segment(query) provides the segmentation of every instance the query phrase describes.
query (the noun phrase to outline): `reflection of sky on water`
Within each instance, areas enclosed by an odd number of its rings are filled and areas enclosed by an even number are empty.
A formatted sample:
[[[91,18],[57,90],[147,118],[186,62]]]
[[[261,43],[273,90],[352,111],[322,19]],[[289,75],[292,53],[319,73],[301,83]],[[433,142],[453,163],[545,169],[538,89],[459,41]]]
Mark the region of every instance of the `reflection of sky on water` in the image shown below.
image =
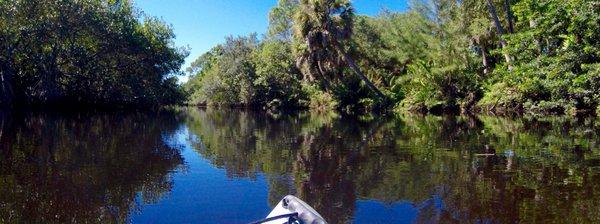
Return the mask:
[[[357,202],[357,209],[355,215],[354,222],[359,223],[412,223],[415,218],[416,218],[418,210],[412,203],[408,202],[403,202],[395,203],[391,205],[385,205],[379,202],[371,200],[362,200]]]
[[[130,221],[134,223],[246,223],[264,218],[271,209],[268,203],[268,195],[269,187],[265,175],[261,173],[254,179],[234,177],[227,177],[226,170],[217,168],[195,150],[192,143],[203,144],[197,136],[190,134],[187,126],[183,126],[171,136],[166,136],[164,140],[170,147],[179,148],[184,159],[184,166],[173,171],[172,178],[174,185],[170,193],[157,203],[140,205],[139,210],[131,216]],[[417,216],[418,208],[409,202],[400,202],[389,205],[373,200],[360,200],[356,202],[355,223],[411,223]]]
[[[48,113],[28,113],[20,117],[0,116],[0,223],[93,223],[97,222],[170,223],[245,223],[262,218],[270,211],[272,205],[286,194],[295,194],[313,206],[333,224],[350,222],[361,223],[599,223],[600,167],[599,120],[531,119],[514,120],[492,117],[408,117],[377,121],[358,121],[351,118],[306,114],[272,117],[263,113],[189,110],[184,115],[178,112],[113,114],[109,113],[64,115]]]
[[[269,210],[267,198],[268,188],[264,176],[260,175],[254,180],[239,178],[227,178],[225,170],[216,168],[207,160],[199,156],[190,143],[187,127],[182,127],[175,135],[167,138],[167,144],[181,147],[182,153],[186,166],[185,171],[178,169],[173,175],[174,186],[168,196],[156,204],[142,205],[139,213],[132,215],[131,220],[135,223],[244,223],[262,218]]]

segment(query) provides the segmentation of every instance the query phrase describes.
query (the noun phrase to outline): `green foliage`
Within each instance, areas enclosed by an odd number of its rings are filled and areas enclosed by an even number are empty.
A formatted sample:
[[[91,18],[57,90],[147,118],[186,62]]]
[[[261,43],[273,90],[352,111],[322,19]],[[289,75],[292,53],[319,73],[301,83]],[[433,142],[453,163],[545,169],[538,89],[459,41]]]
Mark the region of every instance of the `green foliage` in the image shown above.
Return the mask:
[[[351,36],[352,23],[352,19],[354,15],[353,8],[348,0],[335,1],[301,0],[294,18],[294,39],[295,37],[294,51],[295,55],[298,59],[298,66],[302,71],[308,81],[318,83],[325,89],[330,88],[333,82],[337,81],[343,74],[342,56],[338,49],[341,42]]]
[[[294,21],[295,38],[294,51],[297,58],[297,65],[303,72],[308,81],[319,83],[325,90],[330,91],[336,88],[337,85],[344,85],[350,75],[360,79],[372,92],[377,99],[387,105],[388,98],[361,70],[356,62],[349,54],[347,48],[350,46],[351,38],[353,34],[354,10],[350,1],[346,0],[331,0],[327,1],[311,0],[301,0]]]
[[[130,1],[114,1],[92,0],[79,1],[69,0],[49,1],[27,1],[17,0],[15,1],[0,1],[0,73],[2,80],[1,103],[17,102],[23,104],[44,104],[67,103],[103,105],[136,105],[155,106],[182,102],[185,96],[171,76],[178,73],[187,53],[184,49],[175,48],[173,43],[174,35],[172,29],[161,20],[138,13]]]
[[[156,106],[181,103],[185,97],[193,104],[252,106],[267,108],[301,107],[334,108],[351,113],[382,109],[391,102],[399,110],[413,110],[433,112],[456,111],[471,112],[476,104],[480,110],[499,112],[565,113],[594,112],[600,105],[600,6],[593,0],[493,0],[481,1],[427,0],[411,1],[411,9],[405,12],[384,12],[374,17],[355,15],[351,2],[346,0],[279,0],[269,15],[269,33],[261,40],[255,35],[229,39],[197,59],[186,71],[194,77],[181,89],[173,75],[178,74],[188,52],[173,45],[174,34],[170,26],[158,19],[147,16],[135,9],[130,1],[100,0],[49,0],[35,1],[15,0],[0,3],[0,105],[24,104],[29,105],[68,104]]]
[[[269,36],[282,41],[291,42],[293,33],[292,34],[293,19],[294,15],[298,9],[299,0],[279,0],[277,5],[272,9],[269,15],[269,29],[268,34]]]
[[[193,62],[192,62],[190,67],[186,69],[188,73],[192,75],[188,82],[184,84],[184,88],[189,94],[188,103],[198,105],[205,105],[208,101],[208,97],[216,97],[208,94],[216,88],[210,86],[216,82],[216,78],[219,72],[218,70],[217,63],[222,51],[222,47],[220,45],[213,48],[208,52],[202,55]]]
[[[496,95],[487,93],[482,104],[500,106],[510,105],[517,106],[523,106],[525,110],[540,113],[560,113],[567,112],[571,113],[583,110],[593,111],[599,103],[600,63],[600,16],[598,6],[595,1],[579,0],[560,1],[556,0],[535,1],[525,0],[517,2],[514,6],[515,16],[518,18],[515,25],[518,32],[506,36],[509,43],[508,51],[514,58],[513,72],[505,70],[505,65],[498,65],[494,72],[494,76],[490,80],[488,89],[493,91],[495,83],[505,83],[504,85],[515,90],[512,94],[518,95],[518,97],[511,97],[515,102],[506,102],[504,98],[500,98]]]
[[[469,111],[480,93],[480,87],[481,78],[477,71],[479,70],[476,54],[470,50],[469,33],[469,20],[465,19],[463,14],[463,8],[454,1],[437,0],[435,1],[414,3],[415,10],[404,13],[388,13],[379,18],[381,38],[384,43],[382,49],[370,49],[374,52],[383,51],[383,58],[387,58],[391,61],[384,64],[396,64],[387,68],[394,68],[388,74],[389,86],[398,106],[412,110],[427,111],[449,111],[461,108]]]
[[[391,101],[398,111],[409,110],[427,112],[473,112],[476,108],[481,111],[574,114],[584,111],[593,113],[600,104],[600,46],[599,39],[600,19],[599,6],[591,0],[513,0],[465,1],[443,0],[411,1],[411,9],[405,12],[383,12],[378,16],[355,16],[351,1],[281,0],[269,15],[270,26],[268,35],[259,43],[254,43],[247,53],[232,60],[214,55],[222,46],[203,56],[190,68],[190,73],[197,74],[188,86],[192,103],[208,103],[227,104],[252,104],[268,107],[297,105],[315,108],[334,108],[351,113],[382,109]],[[214,62],[219,61],[246,62],[240,63]]]
[[[299,71],[295,68],[290,45],[280,40],[272,40],[259,43],[255,34],[250,36],[237,38],[229,37],[224,44],[214,48],[209,52],[199,57],[187,71],[192,73],[192,77],[185,87],[190,94],[190,104],[203,105],[229,106],[233,105],[250,107],[254,106],[273,109],[296,107],[303,106],[299,103],[305,100],[306,96],[302,90]]]
[[[256,71],[256,79],[252,82],[256,86],[257,96],[255,101],[259,104],[270,108],[287,107],[293,107],[300,106],[298,103],[306,97],[302,89],[300,78],[300,73],[296,68],[294,64],[294,59],[291,53],[291,46],[281,41],[264,41],[258,50],[254,52],[253,59]]]
[[[329,111],[338,107],[338,103],[333,95],[327,92],[323,91],[316,85],[307,84],[303,84],[302,89],[309,97],[308,101],[303,104],[307,105],[311,109],[317,111]]]
[[[224,105],[244,105],[248,106],[254,104],[255,92],[253,80],[257,79],[252,61],[252,53],[258,46],[258,41],[255,34],[245,37],[228,37],[223,45],[217,46],[194,62],[188,71],[199,71],[191,79],[186,88],[192,91],[192,103],[199,104]]]

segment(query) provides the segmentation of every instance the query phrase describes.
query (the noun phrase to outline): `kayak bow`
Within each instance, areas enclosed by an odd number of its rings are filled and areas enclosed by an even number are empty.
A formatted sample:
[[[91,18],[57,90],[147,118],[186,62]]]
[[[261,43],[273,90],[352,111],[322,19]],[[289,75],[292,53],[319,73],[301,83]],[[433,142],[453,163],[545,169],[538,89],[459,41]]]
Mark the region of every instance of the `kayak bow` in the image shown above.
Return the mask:
[[[305,202],[292,195],[287,195],[289,196],[285,196],[269,214],[265,219],[252,223],[253,224],[276,224],[289,223],[312,224],[327,224],[327,223],[318,212],[317,212]]]

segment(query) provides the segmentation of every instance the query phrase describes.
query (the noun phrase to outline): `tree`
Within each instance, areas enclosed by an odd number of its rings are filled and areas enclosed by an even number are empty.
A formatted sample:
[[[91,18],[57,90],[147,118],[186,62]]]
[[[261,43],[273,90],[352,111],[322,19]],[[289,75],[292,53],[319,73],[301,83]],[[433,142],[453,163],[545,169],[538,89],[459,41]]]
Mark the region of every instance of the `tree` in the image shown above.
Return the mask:
[[[533,0],[518,1],[513,5],[515,20],[515,32],[504,36],[510,43],[504,51],[514,56],[512,72],[507,72],[496,68],[494,76],[488,84],[486,94],[480,102],[484,107],[502,111],[511,111],[550,114],[560,114],[565,113],[574,114],[582,112],[591,113],[599,105],[600,81],[600,63],[597,51],[600,37],[598,31],[600,18],[598,8],[592,0],[570,0],[566,1],[554,0],[537,1]]]
[[[333,72],[338,74],[342,63],[347,64],[354,73],[382,100],[387,100],[387,98],[360,70],[355,62],[348,54],[341,44],[350,38],[352,34],[354,10],[348,0],[301,0],[299,10],[295,17],[295,37],[303,42],[297,47],[298,61],[298,65],[304,65],[307,69],[307,74],[310,79],[317,79],[325,83],[326,88]]]
[[[284,41],[274,40],[272,41],[265,41],[253,52],[252,59],[255,68],[256,78],[253,82],[257,92],[256,97],[257,103],[266,108],[277,109],[283,107],[296,107],[300,106],[300,101],[304,100],[305,96],[301,89],[301,74],[295,66],[293,56],[291,52],[291,45]]]
[[[514,23],[513,14],[511,9],[510,0],[504,0],[504,8],[508,23],[508,31],[509,33],[513,33],[514,31]]]
[[[13,64],[10,60],[14,58],[13,56],[14,48],[17,42],[13,24],[14,18],[14,2],[6,1],[0,1],[0,9],[3,13],[0,14],[0,106],[5,105],[11,105],[13,98],[13,79],[14,73],[13,68]]]
[[[172,75],[177,74],[187,54],[185,49],[175,47],[173,40],[175,36],[170,26],[161,20],[139,13],[130,0],[47,0],[35,1],[16,0],[12,1],[0,1],[0,60],[0,102],[4,104],[10,102],[27,105],[77,104],[87,105],[156,106],[182,102],[184,95],[179,94],[178,85],[173,85]]]
[[[507,51],[506,53],[506,48],[508,47],[508,43],[507,42],[502,36],[506,34],[506,30],[505,29],[500,21],[496,8],[492,2],[492,0],[486,0],[487,6],[491,17],[494,22],[494,25],[497,31],[500,41],[500,43],[505,52],[503,52],[505,60],[510,71],[511,69],[512,71],[512,60],[510,55]],[[508,1],[508,0],[505,0],[506,8],[508,15],[511,15],[509,9],[510,11],[510,7]],[[511,19],[509,19],[509,24],[512,24]]]
[[[240,54],[235,61],[221,52],[215,55],[207,54],[194,63],[190,72],[197,74],[191,82],[199,84],[205,93],[194,91],[192,99],[211,98],[226,104],[244,102],[263,106],[275,102],[292,105],[304,95],[310,102],[300,102],[313,108],[334,108],[352,113],[381,109],[380,99],[393,103],[397,109],[430,112],[474,112],[478,109],[500,111],[508,108],[521,112],[525,109],[536,112],[551,111],[555,113],[596,110],[600,109],[598,50],[598,4],[591,0],[461,0],[413,0],[407,12],[383,11],[379,16],[355,16],[349,0],[280,0],[269,15],[269,33],[263,40],[257,41],[250,54]],[[247,101],[239,99],[240,89],[246,91]],[[292,83],[294,87],[285,92],[282,83]],[[289,64],[290,56],[295,60],[296,68]],[[228,99],[224,93],[230,93],[236,96]],[[226,77],[246,77],[242,79],[231,79]],[[297,90],[297,83],[301,83],[301,90]]]
[[[269,16],[269,25],[268,36],[286,42],[291,43],[293,36],[293,17],[299,6],[299,0],[279,0],[277,5],[270,11]]]
[[[227,37],[225,43],[218,46],[198,58],[187,71],[191,72],[195,72],[186,87],[190,91],[192,104],[205,104],[229,106],[233,105],[238,106],[255,106],[257,94],[254,82],[256,79],[256,73],[252,59],[253,52],[258,48],[259,44],[256,34],[252,34],[248,36],[232,37]]]

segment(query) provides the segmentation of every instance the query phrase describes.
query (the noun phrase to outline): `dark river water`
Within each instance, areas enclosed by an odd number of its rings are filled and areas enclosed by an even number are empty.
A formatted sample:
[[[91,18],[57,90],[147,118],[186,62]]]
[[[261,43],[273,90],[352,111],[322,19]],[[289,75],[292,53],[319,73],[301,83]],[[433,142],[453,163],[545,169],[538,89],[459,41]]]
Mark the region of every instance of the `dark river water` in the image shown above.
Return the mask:
[[[180,109],[167,112],[72,113],[40,112],[0,113],[0,223],[246,223],[263,218],[284,195],[293,194],[309,203],[331,223],[600,223],[600,118],[525,118],[422,116],[408,114],[385,117],[352,117],[329,114],[304,113],[285,115],[233,110]]]

